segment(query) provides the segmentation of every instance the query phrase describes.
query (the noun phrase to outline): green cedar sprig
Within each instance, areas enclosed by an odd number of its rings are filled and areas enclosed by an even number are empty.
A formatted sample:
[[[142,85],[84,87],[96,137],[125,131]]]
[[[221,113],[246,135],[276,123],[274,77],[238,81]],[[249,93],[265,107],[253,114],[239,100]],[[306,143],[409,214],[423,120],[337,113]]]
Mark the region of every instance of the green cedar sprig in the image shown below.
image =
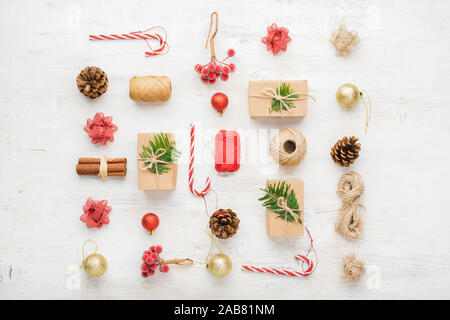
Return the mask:
[[[287,99],[283,99],[284,104],[280,101],[274,98],[273,98],[271,102],[271,109],[274,111],[282,111],[280,110],[288,111],[296,107],[294,103],[294,101]],[[280,87],[275,90],[276,94],[284,97],[293,98],[299,98],[299,94],[294,94],[294,90],[290,88],[290,85],[284,82],[283,82]]]
[[[170,167],[166,164],[174,163],[176,161],[177,161],[181,153],[177,150],[175,146],[175,142],[170,140],[169,139],[167,134],[162,133],[154,135],[154,141],[149,140],[149,146],[143,145],[143,151],[138,155],[142,158],[152,158],[151,150],[153,150],[153,153],[156,154],[158,149],[163,149],[167,151],[158,159],[166,162],[168,163],[158,163],[157,167],[158,171],[158,174],[163,174],[169,171]],[[156,173],[156,167],[154,163],[148,170],[153,173]],[[150,161],[143,161],[146,166],[150,165]]]
[[[263,206],[269,210],[275,212],[279,214],[278,218],[285,219],[288,221],[295,221],[295,219],[287,212],[279,207],[277,203],[279,198],[282,197],[286,200],[288,207],[293,210],[294,214],[298,215],[299,222],[301,223],[301,214],[294,190],[290,189],[291,185],[283,181],[276,184],[270,184],[264,189],[259,189],[265,192],[264,196],[258,199],[259,201],[263,201]]]

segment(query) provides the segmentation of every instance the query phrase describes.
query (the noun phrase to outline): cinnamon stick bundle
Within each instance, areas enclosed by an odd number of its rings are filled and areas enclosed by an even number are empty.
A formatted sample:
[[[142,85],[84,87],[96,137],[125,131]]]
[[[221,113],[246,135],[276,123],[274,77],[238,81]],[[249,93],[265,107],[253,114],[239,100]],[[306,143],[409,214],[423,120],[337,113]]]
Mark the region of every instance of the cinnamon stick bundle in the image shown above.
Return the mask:
[[[76,166],[76,171],[78,175],[99,175],[101,160],[100,158],[79,158],[78,163]],[[107,176],[125,176],[127,171],[126,165],[127,165],[127,158],[108,158],[106,162],[107,162]]]

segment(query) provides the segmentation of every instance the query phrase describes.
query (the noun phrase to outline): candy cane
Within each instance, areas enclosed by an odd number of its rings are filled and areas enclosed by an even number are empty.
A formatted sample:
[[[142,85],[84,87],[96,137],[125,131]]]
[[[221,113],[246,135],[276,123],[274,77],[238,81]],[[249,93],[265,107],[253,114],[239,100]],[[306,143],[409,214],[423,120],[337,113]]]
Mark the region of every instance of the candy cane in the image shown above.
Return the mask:
[[[199,197],[204,197],[208,192],[210,188],[211,184],[210,178],[208,177],[207,177],[204,188],[200,191],[198,191],[193,187],[194,181],[193,174],[194,176],[194,138],[195,126],[191,124],[190,127],[190,149],[189,170],[189,187],[191,192],[195,195]]]
[[[295,256],[295,258],[299,264],[300,261],[302,264],[302,272],[292,271],[272,268],[258,267],[245,265],[241,266],[243,271],[249,271],[263,273],[269,273],[283,276],[300,277],[306,277],[312,274],[315,270],[317,266],[318,261],[316,252],[313,245],[313,240],[309,232],[308,228],[305,227],[306,230],[310,239],[310,248],[305,256],[299,254]],[[316,259],[316,263],[307,257],[311,251],[313,251]]]
[[[147,56],[162,55],[167,53],[169,48],[167,42],[167,34],[164,28],[158,26],[142,31],[132,32],[125,34],[109,34],[89,35],[89,40],[145,40],[151,51],[145,52],[146,57]],[[160,48],[154,49],[150,46],[148,40],[150,39],[154,39],[159,41]],[[147,32],[153,29],[159,29],[163,31],[163,36],[156,32],[152,33]]]

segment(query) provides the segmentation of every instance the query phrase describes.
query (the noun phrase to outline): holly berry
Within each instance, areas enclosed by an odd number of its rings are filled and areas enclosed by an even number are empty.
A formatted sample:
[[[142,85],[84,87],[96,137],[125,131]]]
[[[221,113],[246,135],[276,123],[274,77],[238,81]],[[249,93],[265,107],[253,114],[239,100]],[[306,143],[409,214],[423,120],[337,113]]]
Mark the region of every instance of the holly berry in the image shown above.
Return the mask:
[[[213,57],[207,64],[203,65],[198,64],[194,66],[195,71],[201,74],[201,79],[204,83],[208,83],[212,84],[216,82],[217,79],[221,79],[223,81],[227,81],[229,78],[229,73],[235,69],[235,65],[231,63],[224,62],[229,58],[233,57],[235,54],[235,50],[230,48],[227,52],[227,56],[224,60],[220,61]],[[222,76],[225,74],[227,76]]]
[[[150,251],[145,251],[142,257],[144,261],[141,265],[141,269],[140,267],[142,277],[146,278],[149,276],[153,276],[158,269],[161,272],[166,273],[169,271],[169,267],[159,256],[163,249],[160,245],[150,246]]]
[[[162,265],[161,268],[161,272],[166,273],[168,272],[170,268],[169,267],[168,265]]]
[[[202,71],[203,67],[199,64],[197,64],[194,68],[194,70],[200,73]]]

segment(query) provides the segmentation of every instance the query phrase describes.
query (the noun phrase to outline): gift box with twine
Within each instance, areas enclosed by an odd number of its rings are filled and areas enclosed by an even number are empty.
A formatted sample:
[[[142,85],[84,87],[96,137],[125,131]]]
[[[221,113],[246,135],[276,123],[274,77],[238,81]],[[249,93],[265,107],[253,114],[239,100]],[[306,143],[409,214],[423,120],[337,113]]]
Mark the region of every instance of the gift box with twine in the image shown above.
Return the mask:
[[[160,158],[164,155],[164,150],[158,150],[152,153],[150,157],[141,157],[140,155],[144,150],[144,146],[148,147],[149,141],[153,141],[157,133],[138,133],[137,139],[138,163],[138,190],[172,190],[176,189],[177,173],[178,166],[177,163],[167,163]],[[168,171],[160,174],[152,172],[148,169],[152,166],[157,166],[163,164],[168,167]],[[171,141],[175,141],[172,133],[168,133],[167,136]]]
[[[272,118],[283,118],[304,117],[307,113],[307,103],[309,97],[313,99],[308,93],[308,84],[307,80],[273,80],[265,81],[249,81],[249,107],[250,117],[255,118],[265,117]]]

